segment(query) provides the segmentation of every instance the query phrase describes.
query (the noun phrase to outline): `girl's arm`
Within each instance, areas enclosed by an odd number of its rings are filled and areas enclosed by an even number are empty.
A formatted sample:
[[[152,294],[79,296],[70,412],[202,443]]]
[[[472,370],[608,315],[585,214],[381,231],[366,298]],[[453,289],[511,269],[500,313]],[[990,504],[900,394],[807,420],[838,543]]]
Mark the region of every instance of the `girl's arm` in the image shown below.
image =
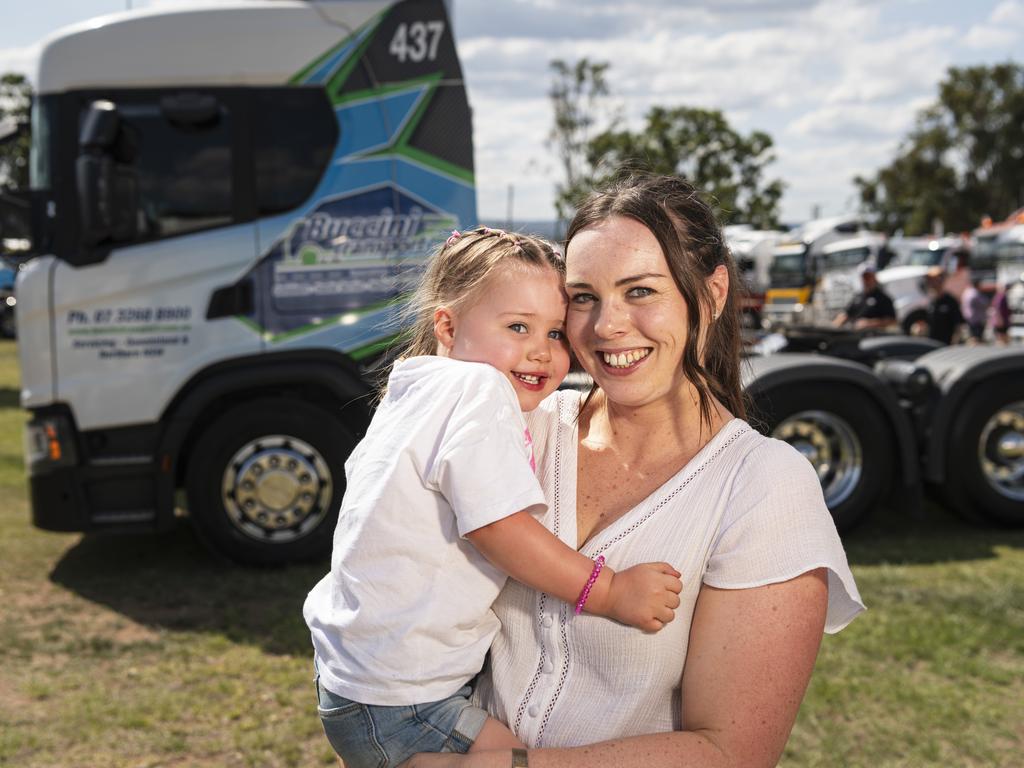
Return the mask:
[[[782,583],[741,590],[725,590],[702,586],[696,605],[682,682],[683,731],[616,739],[576,748],[528,750],[529,768],[720,768],[769,768],[776,765],[787,741],[812,672],[824,627],[828,599],[826,570],[819,568]],[[466,756],[418,755],[408,763],[409,768],[510,768],[511,752],[480,752]]]
[[[574,605],[594,568],[594,561],[563,543],[526,510],[465,534],[466,538],[494,565],[521,583]],[[674,610],[680,603],[678,595],[682,588],[679,572],[666,563],[651,563],[635,566],[617,573],[605,566],[592,588],[584,608],[587,612],[607,616],[648,631],[657,631],[674,618]]]

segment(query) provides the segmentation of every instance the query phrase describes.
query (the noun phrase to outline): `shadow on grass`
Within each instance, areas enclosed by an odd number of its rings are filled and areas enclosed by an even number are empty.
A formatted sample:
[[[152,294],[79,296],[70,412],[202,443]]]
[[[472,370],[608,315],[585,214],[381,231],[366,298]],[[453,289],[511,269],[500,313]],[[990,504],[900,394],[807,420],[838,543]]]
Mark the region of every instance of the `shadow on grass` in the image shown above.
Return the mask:
[[[20,409],[20,390],[8,387],[0,387],[0,409]]]
[[[50,574],[51,580],[85,598],[108,607],[144,625],[171,630],[217,633],[234,642],[252,644],[274,654],[311,657],[311,641],[300,611],[308,590],[329,570],[329,562],[270,569],[247,568],[218,560],[199,544],[184,525],[178,530],[163,534],[111,536],[86,536],[64,554]]]
[[[192,631],[221,634],[233,642],[249,643],[272,653],[306,658],[311,652],[310,639],[300,611],[307,592],[329,570],[329,562],[270,569],[247,568],[220,561],[197,542],[185,525],[178,530],[165,534],[113,536],[86,536],[64,554],[50,574],[52,580],[85,598],[108,607],[144,625],[176,631]],[[998,546],[1024,547],[1024,532],[973,526],[958,519],[938,505],[929,504],[924,520],[911,520],[909,516],[879,512],[873,521],[846,536],[844,542],[850,563],[855,565],[902,564],[925,564],[994,558]]]
[[[869,522],[846,535],[843,539],[849,562],[856,565],[901,564],[927,564],[957,561],[967,561],[992,558],[996,556],[995,547],[1006,546],[1024,549],[1024,531],[967,523],[939,504],[928,502],[922,519],[916,520],[901,512],[879,509]]]

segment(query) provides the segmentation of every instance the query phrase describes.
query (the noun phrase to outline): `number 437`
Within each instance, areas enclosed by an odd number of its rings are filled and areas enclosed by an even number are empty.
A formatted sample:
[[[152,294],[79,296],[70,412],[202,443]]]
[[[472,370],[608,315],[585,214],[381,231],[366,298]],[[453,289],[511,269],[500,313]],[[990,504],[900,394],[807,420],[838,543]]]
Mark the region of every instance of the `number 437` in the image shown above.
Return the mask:
[[[403,64],[407,59],[417,63],[426,60],[432,61],[436,59],[438,46],[446,24],[440,20],[433,20],[399,24],[389,46],[389,53],[396,57]]]

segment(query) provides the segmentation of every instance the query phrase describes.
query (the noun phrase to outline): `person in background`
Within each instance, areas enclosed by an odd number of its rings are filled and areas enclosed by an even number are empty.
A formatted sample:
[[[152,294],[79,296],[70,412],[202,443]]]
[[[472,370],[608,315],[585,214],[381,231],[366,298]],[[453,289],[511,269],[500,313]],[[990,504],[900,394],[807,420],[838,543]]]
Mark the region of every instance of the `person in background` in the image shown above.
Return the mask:
[[[959,302],[964,293],[972,284],[970,272],[970,252],[964,247],[958,247],[952,255],[954,270],[945,277],[944,291]]]
[[[876,266],[869,261],[859,267],[862,285],[862,292],[856,295],[848,307],[835,318],[833,324],[838,327],[850,325],[855,329],[883,328],[895,324],[896,314],[892,299],[878,283]]]
[[[988,312],[988,320],[995,342],[1000,345],[1006,345],[1009,341],[1010,311],[1007,293],[1009,286],[1006,282],[999,286]]]
[[[960,299],[960,311],[969,331],[969,343],[979,343],[983,340],[987,319],[987,314],[989,306],[989,300],[979,289],[977,279],[965,289]]]
[[[947,345],[952,343],[958,329],[964,321],[959,302],[946,290],[945,283],[946,275],[941,267],[931,267],[926,276],[926,289],[930,297],[927,313],[927,319],[916,324],[912,331],[916,335],[925,335]]]

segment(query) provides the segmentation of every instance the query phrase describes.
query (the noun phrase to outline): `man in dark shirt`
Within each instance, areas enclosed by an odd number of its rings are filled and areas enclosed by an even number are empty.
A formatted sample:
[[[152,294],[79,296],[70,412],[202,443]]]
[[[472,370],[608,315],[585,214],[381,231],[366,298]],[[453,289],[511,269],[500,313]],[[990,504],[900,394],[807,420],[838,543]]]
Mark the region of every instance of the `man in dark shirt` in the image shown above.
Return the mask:
[[[928,308],[928,336],[947,345],[951,344],[954,336],[959,327],[964,321],[959,303],[944,287],[946,276],[941,267],[933,267],[926,276],[926,285],[931,298]]]
[[[893,300],[878,284],[875,265],[871,263],[865,263],[859,268],[862,284],[862,292],[856,295],[846,310],[838,315],[834,321],[834,326],[852,325],[855,329],[882,328],[893,324],[897,321]]]

